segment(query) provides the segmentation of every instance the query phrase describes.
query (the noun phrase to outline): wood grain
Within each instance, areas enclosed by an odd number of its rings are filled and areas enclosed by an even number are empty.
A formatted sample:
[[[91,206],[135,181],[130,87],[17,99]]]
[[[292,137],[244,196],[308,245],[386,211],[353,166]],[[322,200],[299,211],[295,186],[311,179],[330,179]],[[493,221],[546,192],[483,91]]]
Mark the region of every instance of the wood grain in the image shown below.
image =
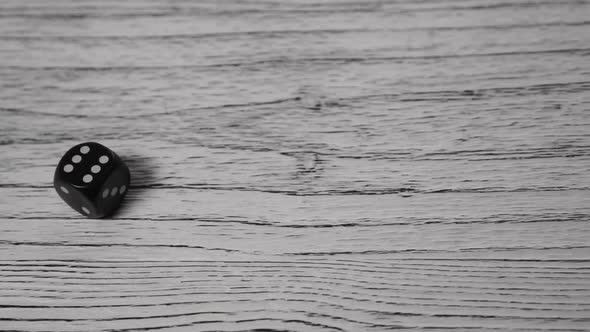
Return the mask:
[[[0,2],[0,331],[418,331],[590,331],[590,68],[590,2],[569,0],[340,1],[336,0],[258,1],[25,1],[8,0]],[[51,183],[55,164],[69,147],[85,140],[99,141],[122,155],[132,171],[132,184],[124,207],[110,220],[89,220],[68,208],[54,192]]]

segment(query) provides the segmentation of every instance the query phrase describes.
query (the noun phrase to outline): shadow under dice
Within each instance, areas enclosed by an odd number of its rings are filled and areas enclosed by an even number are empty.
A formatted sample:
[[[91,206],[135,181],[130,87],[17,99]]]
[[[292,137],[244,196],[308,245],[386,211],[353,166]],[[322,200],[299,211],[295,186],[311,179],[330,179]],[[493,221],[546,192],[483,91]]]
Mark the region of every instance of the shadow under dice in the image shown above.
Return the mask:
[[[111,150],[100,144],[93,142],[87,142],[75,146],[68,150],[61,159],[55,171],[54,178],[54,187],[61,198],[76,211],[90,218],[100,218],[111,215],[120,205],[127,191],[130,181],[130,173],[128,168],[119,156]]]

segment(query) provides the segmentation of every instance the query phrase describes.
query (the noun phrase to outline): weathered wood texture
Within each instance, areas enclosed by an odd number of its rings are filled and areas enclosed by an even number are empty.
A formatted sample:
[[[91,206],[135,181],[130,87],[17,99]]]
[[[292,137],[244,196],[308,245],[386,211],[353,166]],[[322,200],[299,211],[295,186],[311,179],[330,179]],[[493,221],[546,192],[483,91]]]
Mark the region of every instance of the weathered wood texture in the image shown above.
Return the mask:
[[[300,331],[463,330],[502,331],[587,331],[590,327],[590,5],[589,1],[411,0],[389,1],[39,1],[0,1],[0,331],[239,331],[261,329]],[[133,182],[125,207],[111,220],[86,220],[62,203],[51,187],[53,169],[64,150],[84,140],[100,141],[122,155],[132,168]]]

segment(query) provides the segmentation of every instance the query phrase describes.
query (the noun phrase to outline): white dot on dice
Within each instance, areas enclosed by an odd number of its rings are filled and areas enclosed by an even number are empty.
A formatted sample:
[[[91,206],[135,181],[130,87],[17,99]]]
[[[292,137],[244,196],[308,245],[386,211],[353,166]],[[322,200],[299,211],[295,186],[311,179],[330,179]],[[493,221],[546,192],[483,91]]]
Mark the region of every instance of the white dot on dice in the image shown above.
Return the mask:
[[[82,211],[86,214],[88,214],[91,212],[85,207],[81,207]]]
[[[83,181],[83,182],[88,183],[90,183],[93,179],[92,175],[88,174],[86,174],[85,176],[84,174]]]
[[[90,150],[91,149],[87,146],[83,146],[80,148],[80,152],[83,154],[87,154]]]
[[[72,161],[75,163],[79,163],[82,159],[83,158],[79,155],[75,155],[72,157]]]
[[[104,198],[106,198],[108,195],[110,190],[108,189],[110,188],[107,188],[103,191],[102,196]]]
[[[111,192],[111,196],[115,196],[117,193],[118,188],[116,187],[114,187]]]
[[[65,194],[69,194],[69,193],[68,189],[62,186],[60,186],[61,191],[65,193]]]
[[[125,184],[124,186],[123,184],[120,188],[119,193],[122,194],[125,192],[126,188]]]
[[[63,169],[66,173],[68,173],[72,172],[74,168],[73,165],[70,164],[66,164]]]
[[[109,160],[109,157],[104,155],[99,158],[99,162],[102,164],[106,164]]]
[[[95,173],[99,173],[101,169],[102,168],[98,165],[93,165],[91,169],[91,172],[97,174]]]

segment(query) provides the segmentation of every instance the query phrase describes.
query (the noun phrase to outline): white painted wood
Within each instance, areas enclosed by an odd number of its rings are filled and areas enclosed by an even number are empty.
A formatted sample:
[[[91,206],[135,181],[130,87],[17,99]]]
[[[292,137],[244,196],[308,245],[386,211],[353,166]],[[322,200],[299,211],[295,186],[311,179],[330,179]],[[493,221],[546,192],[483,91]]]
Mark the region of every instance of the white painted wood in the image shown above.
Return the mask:
[[[0,2],[0,275],[0,331],[378,331],[404,329],[414,331],[587,331],[590,324],[590,130],[588,1],[497,1],[493,0],[415,1],[125,1],[5,1]],[[55,164],[69,147],[85,140],[98,141],[115,150],[130,166],[133,181],[124,207],[111,219],[87,220],[60,201],[51,184]]]

